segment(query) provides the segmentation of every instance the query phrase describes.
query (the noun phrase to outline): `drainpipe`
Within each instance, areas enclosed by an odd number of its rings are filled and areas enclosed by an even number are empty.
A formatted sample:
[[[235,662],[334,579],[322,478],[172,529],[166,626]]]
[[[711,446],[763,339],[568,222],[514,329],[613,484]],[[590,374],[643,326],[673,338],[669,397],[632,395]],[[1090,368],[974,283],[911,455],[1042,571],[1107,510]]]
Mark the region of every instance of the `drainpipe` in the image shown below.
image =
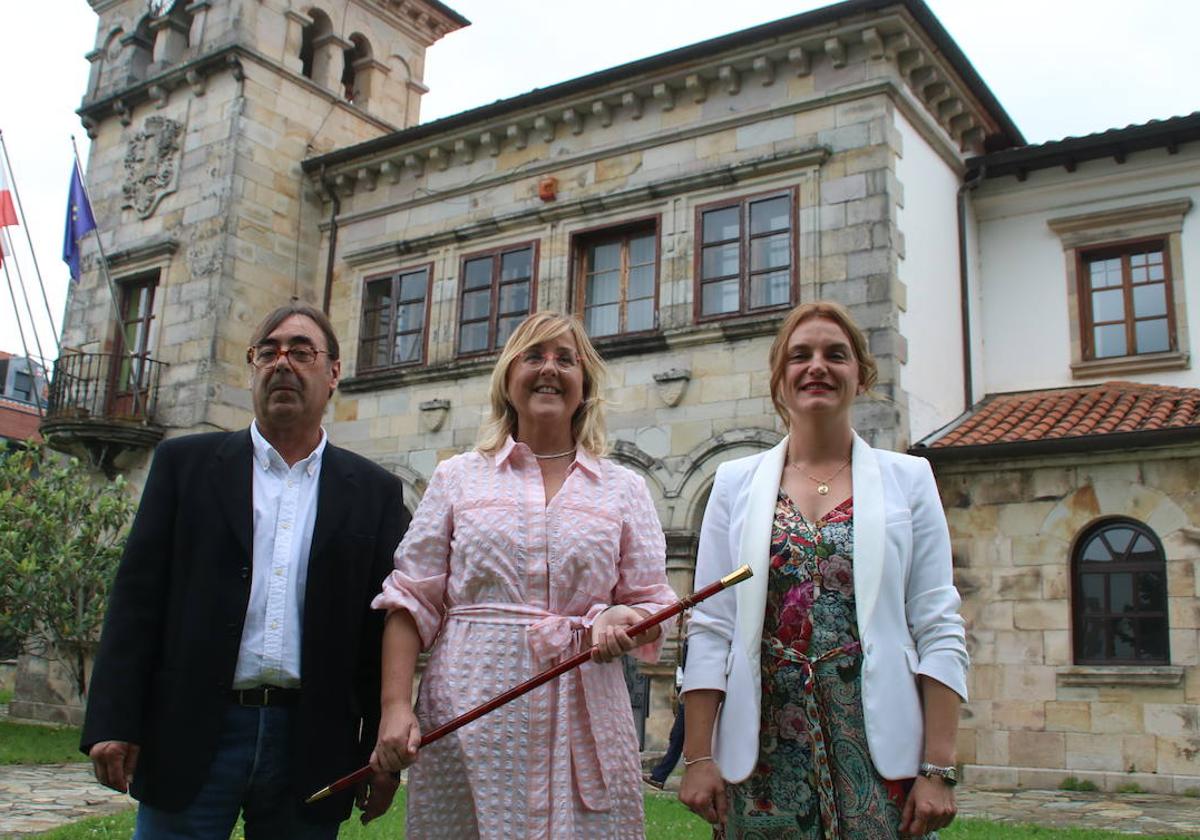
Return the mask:
[[[322,311],[327,315],[330,311],[332,288],[334,273],[334,261],[336,252],[338,231],[338,216],[340,212],[340,202],[336,190],[326,179],[324,166],[322,166],[320,180],[331,200],[332,207],[329,223],[330,228],[325,283],[324,287]],[[960,225],[960,238],[961,236],[961,223]]]
[[[960,284],[960,314],[962,334],[962,351],[964,378],[964,411],[969,411],[973,403],[973,385],[970,316],[970,299],[968,269],[968,257],[966,235],[966,203],[967,193],[975,189],[985,177],[986,166],[982,164],[975,175],[960,186],[957,191],[957,224]]]

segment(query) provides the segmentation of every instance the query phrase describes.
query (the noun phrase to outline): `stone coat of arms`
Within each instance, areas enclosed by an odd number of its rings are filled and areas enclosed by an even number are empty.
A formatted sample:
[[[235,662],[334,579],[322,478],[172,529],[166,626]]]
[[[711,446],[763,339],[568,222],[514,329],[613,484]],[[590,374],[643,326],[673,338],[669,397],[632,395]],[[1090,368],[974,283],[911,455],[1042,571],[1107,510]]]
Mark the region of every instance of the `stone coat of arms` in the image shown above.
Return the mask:
[[[153,116],[146,119],[142,130],[131,141],[124,157],[126,176],[123,188],[123,207],[133,208],[140,219],[149,218],[162,198],[174,191],[178,169],[177,162],[181,126],[179,122],[160,116]]]

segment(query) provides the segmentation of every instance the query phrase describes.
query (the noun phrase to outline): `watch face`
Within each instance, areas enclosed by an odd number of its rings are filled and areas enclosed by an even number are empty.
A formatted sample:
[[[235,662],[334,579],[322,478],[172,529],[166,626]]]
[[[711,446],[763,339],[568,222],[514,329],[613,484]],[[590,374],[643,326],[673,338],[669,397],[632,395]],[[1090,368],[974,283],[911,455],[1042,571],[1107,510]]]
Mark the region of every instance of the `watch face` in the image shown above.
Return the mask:
[[[174,4],[175,0],[147,0],[148,9],[151,16],[156,17],[160,17],[167,13]]]

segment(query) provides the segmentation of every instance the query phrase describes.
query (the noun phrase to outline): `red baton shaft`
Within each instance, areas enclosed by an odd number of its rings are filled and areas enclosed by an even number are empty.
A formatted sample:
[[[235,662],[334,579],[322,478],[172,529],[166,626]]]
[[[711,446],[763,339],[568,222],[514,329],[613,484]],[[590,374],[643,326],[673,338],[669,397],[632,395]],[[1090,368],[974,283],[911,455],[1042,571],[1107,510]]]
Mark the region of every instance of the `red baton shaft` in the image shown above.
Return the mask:
[[[581,665],[589,660],[596,648],[594,647],[572,656],[423,735],[419,747],[424,747],[524,694]],[[744,565],[730,574],[633,625],[626,632],[631,638],[639,635],[713,595],[752,576],[749,565]],[[312,803],[356,785],[370,776],[372,772],[371,766],[365,766],[339,779],[309,797],[306,801]]]

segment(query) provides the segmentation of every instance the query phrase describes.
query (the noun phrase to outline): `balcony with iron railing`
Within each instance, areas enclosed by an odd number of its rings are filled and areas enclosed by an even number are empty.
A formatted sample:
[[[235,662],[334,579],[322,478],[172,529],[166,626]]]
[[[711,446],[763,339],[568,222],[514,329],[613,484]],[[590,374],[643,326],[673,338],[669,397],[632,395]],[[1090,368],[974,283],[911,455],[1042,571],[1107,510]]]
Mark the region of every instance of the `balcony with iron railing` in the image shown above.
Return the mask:
[[[167,365],[142,354],[64,352],[57,360],[50,385],[48,407],[40,431],[52,447],[69,452],[87,451],[94,463],[110,474],[115,471],[115,459],[125,451],[153,448],[163,436],[164,428],[156,420],[161,375]]]

